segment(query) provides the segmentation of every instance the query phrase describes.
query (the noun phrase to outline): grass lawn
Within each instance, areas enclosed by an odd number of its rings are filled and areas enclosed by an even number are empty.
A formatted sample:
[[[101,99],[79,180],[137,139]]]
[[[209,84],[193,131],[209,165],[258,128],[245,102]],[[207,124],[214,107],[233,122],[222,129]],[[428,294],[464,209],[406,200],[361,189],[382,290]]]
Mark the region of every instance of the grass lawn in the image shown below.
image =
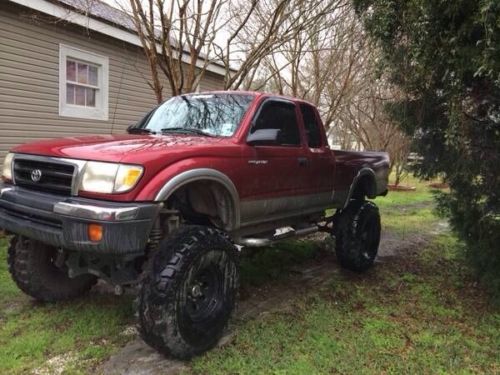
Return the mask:
[[[460,255],[459,244],[451,234],[445,232],[431,236],[426,246],[408,251],[406,255],[389,257],[365,274],[359,275],[348,272],[332,272],[331,280],[319,289],[306,291],[291,301],[292,308],[265,315],[252,321],[238,325],[235,341],[227,347],[214,350],[195,360],[192,365],[192,373],[247,373],[308,374],[326,373],[500,373],[500,312],[487,304],[488,299],[476,285]],[[435,231],[439,221],[432,208],[433,193],[426,183],[412,179],[407,183],[418,188],[413,192],[392,192],[386,197],[376,199],[382,213],[383,229],[401,237]]]
[[[418,180],[410,176],[403,180],[401,184],[415,187],[416,191],[392,191],[385,197],[378,197],[375,201],[379,208],[381,213],[383,228],[384,231],[389,231],[398,233],[403,235],[407,233],[426,232],[432,230],[437,220],[434,210],[433,199],[435,190],[428,187],[429,182]]]
[[[92,367],[115,349],[124,344],[129,338],[124,332],[129,325],[133,323],[133,311],[131,298],[97,294],[70,302],[51,304],[39,304],[20,292],[12,281],[7,270],[7,239],[0,239],[0,374],[28,373],[41,366],[49,359],[53,359],[53,366],[58,367],[61,362],[65,362],[70,373],[77,373],[81,370]],[[51,373],[52,368],[48,365],[47,373]]]
[[[487,304],[488,299],[474,281],[458,250],[460,246],[451,234],[444,232],[430,237],[423,247],[398,255],[385,258],[366,274],[360,275],[342,271],[334,263],[331,275],[321,287],[306,289],[291,298],[287,309],[269,312],[254,319],[237,321],[233,327],[236,334],[232,342],[192,361],[190,372],[197,374],[228,373],[275,373],[279,374],[328,373],[500,373],[500,312]],[[98,364],[134,337],[127,332],[134,322],[132,298],[96,293],[73,302],[44,305],[35,303],[19,291],[11,281],[6,268],[6,239],[0,239],[0,373],[52,372],[56,368],[64,367],[67,373],[89,373],[98,371]],[[243,289],[255,290],[266,285],[286,285],[289,275],[297,264],[314,261],[320,251],[317,243],[304,241],[289,241],[242,261]],[[432,210],[432,194],[424,182],[412,181],[417,188],[416,192],[395,192],[375,201],[381,208],[384,229],[402,238],[407,234],[433,232],[438,221]]]
[[[194,361],[192,373],[281,373],[285,374],[326,373],[498,373],[500,369],[500,314],[487,306],[485,297],[474,285],[466,269],[456,257],[456,240],[449,235],[440,235],[420,254],[402,259],[395,258],[382,263],[366,274],[360,276],[345,272],[333,273],[330,283],[318,290],[311,290],[297,297],[292,303],[292,309],[269,314],[238,326],[234,343],[222,349],[217,349]]]
[[[380,197],[376,199],[377,205],[381,208],[410,207],[413,206],[418,206],[424,203],[432,202],[433,196],[433,189],[429,187],[430,182],[416,179],[412,176],[408,176],[400,182],[401,186],[415,187],[415,191],[390,191],[386,197]],[[438,181],[431,181],[436,182]]]

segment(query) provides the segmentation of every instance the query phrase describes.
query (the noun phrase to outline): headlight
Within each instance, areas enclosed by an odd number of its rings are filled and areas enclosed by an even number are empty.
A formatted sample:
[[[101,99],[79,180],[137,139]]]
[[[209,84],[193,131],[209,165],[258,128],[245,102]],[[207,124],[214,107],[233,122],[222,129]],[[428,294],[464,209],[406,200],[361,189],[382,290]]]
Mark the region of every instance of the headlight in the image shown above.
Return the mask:
[[[79,189],[84,191],[100,193],[114,193],[125,192],[133,188],[141,177],[143,170],[143,168],[139,166],[115,164],[113,163],[99,162],[87,162]]]
[[[4,161],[2,172],[2,177],[6,179],[7,180],[12,180],[12,163],[14,154],[12,153],[8,153],[5,158]]]

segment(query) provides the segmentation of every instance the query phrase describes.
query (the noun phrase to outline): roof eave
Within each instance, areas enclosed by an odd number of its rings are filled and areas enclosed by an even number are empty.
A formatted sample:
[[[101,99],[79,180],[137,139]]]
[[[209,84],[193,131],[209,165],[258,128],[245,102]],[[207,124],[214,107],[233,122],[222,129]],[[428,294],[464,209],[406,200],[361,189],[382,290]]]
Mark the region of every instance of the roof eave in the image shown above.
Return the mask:
[[[68,22],[125,42],[142,48],[142,44],[137,34],[126,29],[112,24],[106,21],[85,15],[69,7],[65,7],[47,0],[8,0],[11,2],[34,10],[39,12]],[[219,64],[209,63],[206,68],[207,71],[214,73],[218,75],[225,76],[226,72],[225,68]],[[186,53],[182,53],[182,60],[187,63],[190,63],[190,58]],[[196,64],[199,68],[203,68],[205,64],[204,60],[200,58]],[[160,49],[158,44],[158,49]]]

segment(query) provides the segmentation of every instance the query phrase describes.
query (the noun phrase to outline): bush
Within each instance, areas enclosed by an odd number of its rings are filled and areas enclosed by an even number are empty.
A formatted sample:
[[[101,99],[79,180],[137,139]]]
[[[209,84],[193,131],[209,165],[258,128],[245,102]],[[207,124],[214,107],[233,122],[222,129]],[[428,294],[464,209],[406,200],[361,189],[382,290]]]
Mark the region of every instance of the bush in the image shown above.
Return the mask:
[[[466,255],[486,285],[500,298],[500,165],[500,3],[495,0],[470,1],[466,0],[449,1],[421,0],[353,0],[358,13],[363,20],[368,31],[381,48],[383,55],[381,67],[389,73],[392,82],[400,88],[405,99],[387,104],[387,109],[405,132],[413,137],[413,150],[424,158],[414,166],[416,175],[427,179],[441,174],[450,186],[451,194],[442,194],[438,200],[440,211],[448,216],[453,228],[466,245]]]

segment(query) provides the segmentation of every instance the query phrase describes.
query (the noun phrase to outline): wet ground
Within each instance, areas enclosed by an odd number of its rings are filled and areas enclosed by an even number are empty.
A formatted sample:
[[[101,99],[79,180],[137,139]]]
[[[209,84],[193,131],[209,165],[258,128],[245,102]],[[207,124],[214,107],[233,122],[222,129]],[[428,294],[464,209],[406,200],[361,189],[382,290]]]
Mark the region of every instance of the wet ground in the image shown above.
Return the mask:
[[[296,295],[321,286],[330,282],[332,273],[343,272],[338,265],[334,253],[323,248],[315,258],[300,266],[290,270],[290,276],[283,281],[269,283],[261,287],[243,287],[238,308],[233,320],[235,324],[255,318],[274,311],[284,311],[291,308],[290,302]],[[165,375],[178,374],[190,368],[187,363],[168,359],[159,354],[144,343],[140,338],[136,337],[117,353],[101,366],[97,373],[116,374],[153,375],[160,374]],[[439,222],[433,232],[425,234],[412,233],[403,235],[386,231],[383,233],[379,250],[378,263],[390,262],[392,257],[404,257],[412,252],[417,252],[424,247],[432,237],[448,229],[446,222]],[[318,242],[320,248],[328,246],[323,234],[311,235],[307,240]],[[233,336],[231,328],[218,345],[225,345],[231,342]]]

